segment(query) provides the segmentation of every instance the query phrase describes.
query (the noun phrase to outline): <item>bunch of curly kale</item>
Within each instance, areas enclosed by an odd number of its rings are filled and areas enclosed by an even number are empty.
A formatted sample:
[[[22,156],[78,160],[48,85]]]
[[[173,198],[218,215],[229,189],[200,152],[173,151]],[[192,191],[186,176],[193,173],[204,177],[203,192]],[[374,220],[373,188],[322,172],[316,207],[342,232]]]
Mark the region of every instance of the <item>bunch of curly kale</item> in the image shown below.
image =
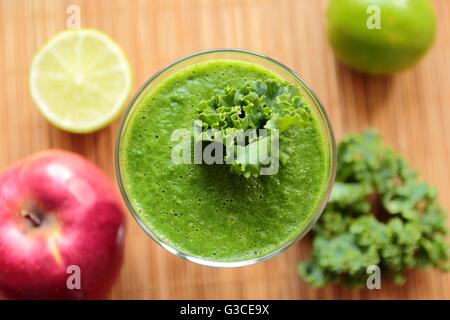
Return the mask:
[[[408,164],[390,149],[384,146],[380,137],[375,131],[367,131],[361,134],[347,137],[339,144],[336,182],[328,206],[314,229],[313,252],[310,260],[300,264],[299,272],[308,282],[317,287],[333,283],[341,283],[351,286],[363,286],[368,276],[366,268],[370,265],[379,265],[382,275],[390,276],[395,284],[402,284],[406,280],[402,271],[418,267],[434,266],[442,270],[449,270],[450,249],[445,239],[447,232],[445,214],[439,206],[436,191],[425,183],[419,181],[415,172],[409,168]]]

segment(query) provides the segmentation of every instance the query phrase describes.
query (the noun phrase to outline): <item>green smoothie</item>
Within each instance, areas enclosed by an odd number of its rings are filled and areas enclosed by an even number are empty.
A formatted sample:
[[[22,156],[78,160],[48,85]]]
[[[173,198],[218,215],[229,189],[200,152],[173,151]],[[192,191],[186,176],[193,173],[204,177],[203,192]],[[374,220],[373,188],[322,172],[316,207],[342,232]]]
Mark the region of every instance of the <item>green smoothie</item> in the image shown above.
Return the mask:
[[[174,130],[181,128],[191,129],[193,120],[198,116],[196,108],[201,102],[222,94],[227,87],[240,87],[257,80],[281,80],[277,74],[257,65],[237,60],[220,59],[194,64],[178,71],[164,80],[143,101],[130,116],[119,150],[124,186],[131,204],[141,221],[163,242],[184,254],[208,260],[228,262],[248,260],[267,255],[286,245],[311,223],[318,208],[323,200],[329,169],[323,133],[314,114],[303,125],[285,132],[287,140],[280,143],[289,143],[290,155],[289,160],[279,168],[277,174],[246,177],[233,173],[227,165],[185,164],[174,164],[171,160],[171,153],[174,146],[171,137]]]

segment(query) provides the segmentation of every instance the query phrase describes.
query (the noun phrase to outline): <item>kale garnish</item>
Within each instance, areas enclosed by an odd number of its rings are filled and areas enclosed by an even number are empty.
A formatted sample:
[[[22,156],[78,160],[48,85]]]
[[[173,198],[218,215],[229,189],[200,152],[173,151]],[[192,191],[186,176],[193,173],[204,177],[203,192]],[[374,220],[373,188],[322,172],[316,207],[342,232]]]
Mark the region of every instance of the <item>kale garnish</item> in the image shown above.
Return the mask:
[[[309,106],[300,91],[298,86],[287,82],[273,79],[250,81],[239,87],[225,87],[223,94],[216,95],[209,99],[203,101],[197,105],[197,118],[202,124],[202,134],[199,140],[203,142],[211,142],[215,140],[212,134],[207,132],[209,128],[218,131],[225,140],[225,147],[231,140],[233,147],[226,150],[225,161],[232,157],[232,161],[229,161],[231,171],[247,178],[259,176],[261,167],[268,161],[267,157],[276,157],[282,164],[286,164],[291,154],[289,146],[292,142],[283,133],[294,126],[304,126],[310,119],[311,115]],[[263,145],[269,150],[276,132],[277,138],[277,154],[268,153],[266,158],[259,158],[258,151]],[[250,129],[254,129],[256,133],[252,139],[247,139],[245,144],[239,145],[236,140],[238,131],[243,132]],[[260,129],[264,129],[269,133],[265,136],[259,135]]]

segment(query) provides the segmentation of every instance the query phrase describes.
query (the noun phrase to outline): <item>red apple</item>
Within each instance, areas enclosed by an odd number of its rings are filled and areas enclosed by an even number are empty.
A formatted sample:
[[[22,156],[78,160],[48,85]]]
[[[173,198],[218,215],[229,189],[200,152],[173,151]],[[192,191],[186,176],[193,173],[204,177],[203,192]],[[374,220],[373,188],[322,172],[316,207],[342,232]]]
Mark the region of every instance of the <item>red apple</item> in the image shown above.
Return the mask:
[[[19,299],[93,299],[105,297],[118,274],[122,262],[124,233],[124,217],[121,205],[111,184],[103,173],[91,163],[79,156],[68,152],[53,150],[39,153],[13,166],[0,175],[0,290],[6,298]]]

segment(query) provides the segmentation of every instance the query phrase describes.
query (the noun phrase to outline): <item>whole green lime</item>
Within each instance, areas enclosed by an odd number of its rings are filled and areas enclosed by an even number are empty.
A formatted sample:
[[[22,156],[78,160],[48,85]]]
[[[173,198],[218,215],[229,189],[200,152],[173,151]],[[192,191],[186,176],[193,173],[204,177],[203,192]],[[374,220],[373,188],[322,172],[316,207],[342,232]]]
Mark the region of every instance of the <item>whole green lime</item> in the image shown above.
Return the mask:
[[[370,74],[390,74],[404,69],[417,63],[432,45],[434,41],[436,30],[436,16],[432,5],[429,0],[329,0],[327,11],[328,20],[327,31],[329,40],[338,59],[353,69]]]

